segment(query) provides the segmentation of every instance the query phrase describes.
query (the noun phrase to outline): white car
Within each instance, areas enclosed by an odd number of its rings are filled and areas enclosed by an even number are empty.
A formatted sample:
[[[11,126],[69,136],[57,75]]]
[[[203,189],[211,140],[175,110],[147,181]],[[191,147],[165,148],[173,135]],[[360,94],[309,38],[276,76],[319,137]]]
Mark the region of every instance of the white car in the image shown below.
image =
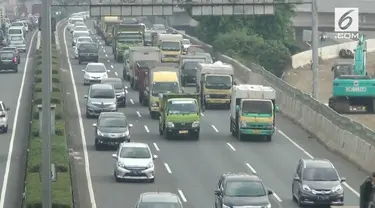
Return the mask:
[[[146,143],[124,142],[119,145],[117,153],[111,156],[117,160],[114,166],[114,177],[117,183],[123,180],[146,180],[153,183],[155,179],[155,172],[154,161],[157,157],[156,155],[152,155],[152,153],[149,147]]]
[[[187,52],[187,50],[191,45],[191,43],[189,39],[183,39],[181,42],[182,46],[183,44],[184,54],[188,53]]]
[[[27,21],[21,21],[23,24],[26,32],[29,32],[29,27]]]
[[[104,63],[88,63],[85,69],[81,70],[84,72],[84,85],[87,85],[95,83],[101,83],[101,80],[105,78],[108,78],[108,71],[105,66]]]
[[[72,31],[74,27],[74,25],[78,22],[84,22],[83,18],[81,17],[72,17],[68,19],[68,25],[67,27],[69,31]]]
[[[75,46],[77,42],[77,39],[80,37],[86,37],[90,35],[89,31],[76,31],[72,33],[74,34],[73,35],[72,46]]]
[[[8,129],[8,112],[10,109],[6,107],[3,101],[0,101],[0,131],[3,133],[7,133]]]
[[[87,31],[89,32],[90,31],[86,25],[78,25],[74,26],[74,27],[72,31],[72,33],[76,32]]]

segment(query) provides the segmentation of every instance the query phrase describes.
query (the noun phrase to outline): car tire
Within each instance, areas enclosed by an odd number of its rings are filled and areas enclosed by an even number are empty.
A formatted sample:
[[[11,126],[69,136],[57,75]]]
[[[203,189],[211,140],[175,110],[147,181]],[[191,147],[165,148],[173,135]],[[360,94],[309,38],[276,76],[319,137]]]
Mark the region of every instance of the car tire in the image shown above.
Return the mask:
[[[121,179],[117,177],[115,171],[114,173],[114,177],[116,182],[121,182]]]
[[[155,178],[151,178],[153,179],[149,179],[149,181],[150,183],[154,183],[155,182]]]
[[[95,150],[98,151],[102,150],[102,149],[101,145],[96,142],[95,143]]]
[[[6,133],[8,132],[8,125],[4,128],[3,132]]]
[[[79,58],[78,60],[78,64],[80,65],[81,64],[81,60]]]
[[[86,117],[87,119],[91,118],[91,116],[86,110]]]
[[[18,68],[19,67],[15,68],[13,72],[16,73],[18,73]]]

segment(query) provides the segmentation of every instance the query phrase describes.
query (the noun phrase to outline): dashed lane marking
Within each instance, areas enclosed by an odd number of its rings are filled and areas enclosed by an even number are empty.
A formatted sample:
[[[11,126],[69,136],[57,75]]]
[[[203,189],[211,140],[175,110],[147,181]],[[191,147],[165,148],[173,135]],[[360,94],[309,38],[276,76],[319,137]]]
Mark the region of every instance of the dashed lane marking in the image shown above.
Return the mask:
[[[172,172],[168,164],[166,163],[164,163],[164,165],[166,169],[169,174],[172,174]]]
[[[246,166],[250,169],[253,174],[254,174],[258,173],[256,171],[249,163],[245,163]]]
[[[157,144],[155,143],[153,143],[153,145],[156,151],[160,151],[160,150]]]
[[[219,132],[217,128],[213,125],[210,126],[217,132]]]
[[[147,133],[149,133],[150,132],[147,126],[148,125],[144,125],[144,127]]]
[[[134,102],[131,98],[130,100],[131,104],[134,104]]]
[[[183,191],[179,189],[178,192],[180,196],[182,201],[185,202],[187,202],[187,200],[183,192],[181,192]]]
[[[136,112],[138,116],[138,117],[142,117],[139,111],[136,111]]]
[[[225,143],[234,151],[236,151],[236,149],[229,143]]]
[[[114,72],[115,76],[118,76],[118,73],[116,72]]]

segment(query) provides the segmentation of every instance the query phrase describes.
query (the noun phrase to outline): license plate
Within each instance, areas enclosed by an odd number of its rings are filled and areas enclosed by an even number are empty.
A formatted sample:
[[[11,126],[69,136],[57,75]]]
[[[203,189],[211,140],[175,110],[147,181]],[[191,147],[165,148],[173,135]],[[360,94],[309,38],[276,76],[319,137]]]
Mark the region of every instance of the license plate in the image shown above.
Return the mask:
[[[141,173],[138,171],[132,171],[132,174],[135,175],[139,175]]]
[[[109,142],[110,145],[117,145],[117,142]]]
[[[328,200],[330,198],[327,196],[321,196],[317,198],[320,200]]]
[[[254,134],[261,134],[261,130],[254,130],[254,132],[253,130]]]
[[[180,134],[184,134],[188,133],[188,130],[183,130],[179,131]]]

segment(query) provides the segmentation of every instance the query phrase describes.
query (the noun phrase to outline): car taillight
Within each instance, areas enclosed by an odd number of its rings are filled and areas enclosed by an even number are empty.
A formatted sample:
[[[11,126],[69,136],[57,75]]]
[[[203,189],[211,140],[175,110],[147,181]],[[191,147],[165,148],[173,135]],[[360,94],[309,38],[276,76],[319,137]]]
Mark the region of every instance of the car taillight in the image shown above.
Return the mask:
[[[17,58],[15,56],[13,62],[16,63],[17,63]]]

